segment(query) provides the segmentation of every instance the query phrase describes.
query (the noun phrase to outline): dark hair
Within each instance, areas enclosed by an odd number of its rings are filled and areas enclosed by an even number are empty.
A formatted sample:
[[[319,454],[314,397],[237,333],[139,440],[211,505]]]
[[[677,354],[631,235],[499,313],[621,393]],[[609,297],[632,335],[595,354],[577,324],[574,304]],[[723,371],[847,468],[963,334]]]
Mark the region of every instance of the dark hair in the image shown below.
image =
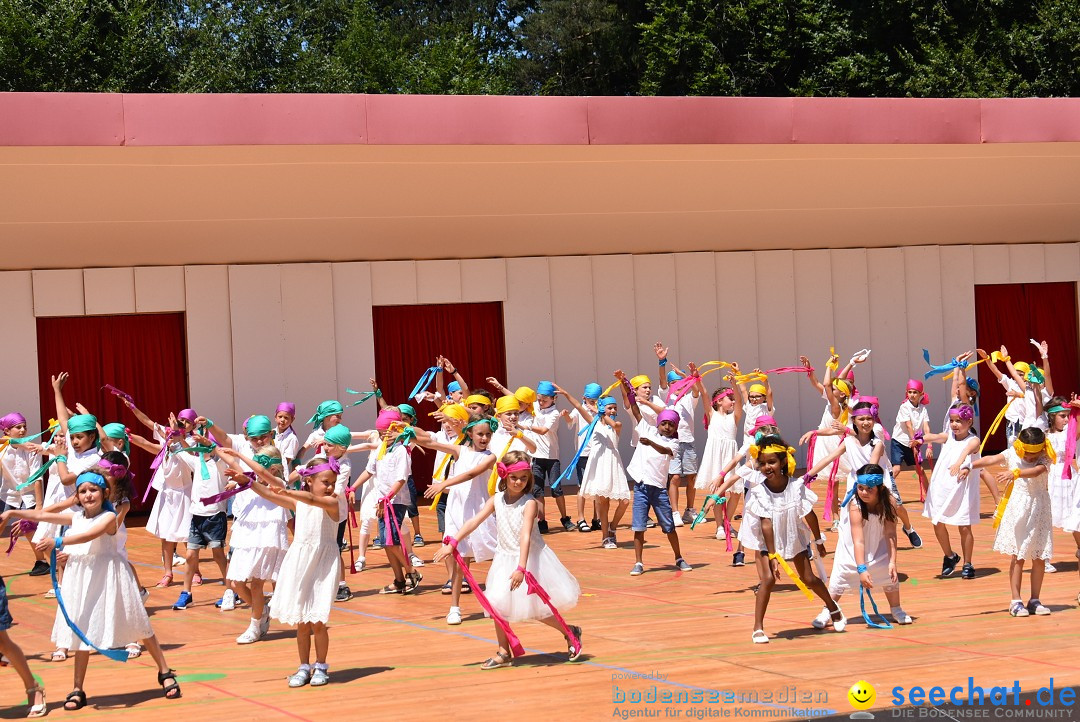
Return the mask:
[[[111,451],[102,454],[102,460],[112,464],[121,465],[130,470],[121,478],[116,479],[114,492],[115,492],[111,501],[115,504],[119,504],[125,498],[130,500],[134,497],[133,478],[129,466],[129,458],[120,451]]]
[[[1018,438],[1022,443],[1030,445],[1037,445],[1045,443],[1045,435],[1043,431],[1036,427],[1028,427],[1021,430],[1018,436]]]
[[[1069,401],[1065,396],[1055,395],[1048,400],[1045,405],[1045,408],[1049,408],[1056,405],[1060,405],[1063,407],[1068,407]]]
[[[490,402],[494,402],[495,398],[492,393],[485,389],[476,389],[472,390],[472,394],[480,395],[484,396],[488,398]]]
[[[756,445],[760,448],[764,449],[766,447],[776,445],[786,450],[781,452],[768,452],[771,453],[776,453],[779,459],[784,476],[788,476],[787,452],[788,444],[777,434],[769,434],[762,437],[756,441]]]
[[[885,520],[892,522],[897,520],[896,512],[893,506],[890,489],[884,485],[877,487],[879,490],[879,500],[881,504],[881,514]],[[856,470],[856,475],[872,475],[877,474],[884,475],[884,470],[880,465],[874,464],[867,464]],[[857,493],[853,496],[859,507],[863,519],[867,519],[871,514],[866,505]]]

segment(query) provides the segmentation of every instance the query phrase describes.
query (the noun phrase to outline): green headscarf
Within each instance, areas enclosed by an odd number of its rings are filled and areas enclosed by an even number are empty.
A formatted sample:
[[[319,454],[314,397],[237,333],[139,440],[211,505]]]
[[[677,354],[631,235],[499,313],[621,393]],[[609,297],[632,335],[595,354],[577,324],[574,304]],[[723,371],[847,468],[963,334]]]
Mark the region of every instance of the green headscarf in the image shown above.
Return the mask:
[[[247,419],[244,426],[247,437],[256,437],[265,435],[271,432],[272,426],[270,419],[264,415],[254,415]]]
[[[106,436],[112,439],[122,439],[124,442],[123,450],[125,455],[130,456],[130,442],[126,427],[122,423],[116,422],[105,424],[102,428]],[[71,423],[69,420],[69,429],[71,429]]]
[[[343,409],[342,404],[336,400],[328,400],[323,402],[318,406],[316,411],[308,421],[309,424],[318,427],[326,417],[337,414],[343,414]]]
[[[70,417],[68,421],[68,433],[84,433],[96,431],[97,425],[97,421],[96,417],[90,414],[78,414]]]
[[[350,429],[341,424],[339,424],[326,431],[324,438],[326,443],[338,446],[348,447],[351,443],[351,433]]]

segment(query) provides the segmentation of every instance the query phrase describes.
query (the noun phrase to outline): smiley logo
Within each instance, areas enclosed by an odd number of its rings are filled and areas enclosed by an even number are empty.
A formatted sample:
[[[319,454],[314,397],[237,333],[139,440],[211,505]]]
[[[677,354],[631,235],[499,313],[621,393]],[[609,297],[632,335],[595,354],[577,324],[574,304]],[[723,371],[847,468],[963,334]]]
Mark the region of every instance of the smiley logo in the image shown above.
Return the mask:
[[[864,680],[860,680],[851,687],[848,692],[848,699],[853,708],[860,710],[866,710],[872,706],[876,698],[876,693],[874,687]]]

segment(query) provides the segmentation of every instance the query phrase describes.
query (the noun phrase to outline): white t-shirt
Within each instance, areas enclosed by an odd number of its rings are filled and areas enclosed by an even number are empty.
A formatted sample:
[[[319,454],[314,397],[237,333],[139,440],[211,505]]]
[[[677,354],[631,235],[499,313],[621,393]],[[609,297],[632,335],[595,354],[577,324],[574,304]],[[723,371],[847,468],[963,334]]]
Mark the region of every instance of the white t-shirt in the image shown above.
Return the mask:
[[[640,442],[636,447],[630,463],[627,467],[627,473],[632,480],[651,486],[662,488],[666,487],[670,461],[672,456],[658,451],[650,445]],[[635,430],[639,439],[647,439],[662,446],[674,451],[677,443],[677,438],[662,437],[655,426],[651,426],[648,422],[643,419],[636,425]]]
[[[751,435],[756,421],[761,415],[771,415],[775,416],[775,407],[771,414],[768,409],[768,402],[763,402],[759,404],[752,405],[747,401],[743,405],[744,417],[744,435]]]
[[[679,443],[694,443],[694,413],[697,401],[691,389],[676,402],[670,403],[665,402],[665,407],[675,410],[679,416],[677,439]],[[674,401],[675,394],[668,392],[668,401]]]
[[[571,424],[575,434],[575,441],[574,445],[575,451],[582,441],[580,434],[588,425],[583,416],[575,409],[571,413]],[[597,443],[596,435],[590,435],[589,440],[582,452],[581,458],[585,458],[589,457],[596,447]],[[601,411],[590,411],[594,418]],[[492,443],[490,447],[497,453]]]
[[[536,445],[536,451],[532,456],[537,459],[559,459],[558,423],[560,415],[559,410],[554,404],[546,409],[537,407],[536,413],[528,427],[536,426],[549,429],[545,434],[531,432],[531,439]],[[525,427],[524,423],[520,424]]]
[[[162,456],[162,461],[153,474],[151,485],[159,492],[166,488],[177,490],[189,489],[192,481],[189,467],[177,459],[177,454],[168,451]],[[160,444],[173,446],[172,451],[176,451],[180,446],[174,442],[167,442],[164,434],[165,428],[156,425],[153,432],[154,439]]]
[[[206,463],[209,479],[203,479],[199,454],[188,452],[182,452],[176,455],[191,472],[192,479],[191,494],[191,511],[192,515],[208,517],[226,511],[226,500],[212,504],[205,504],[201,503],[202,498],[222,493],[227,480],[224,474],[226,465],[213,454],[206,454]]]
[[[370,455],[365,471],[372,474],[373,491],[376,495],[376,500],[384,497],[391,491],[394,484],[402,480],[407,480],[411,473],[411,457],[407,448],[401,443],[386,451],[382,459],[377,459],[375,454]],[[403,483],[393,498],[393,504],[410,504],[410,496],[407,484]]]
[[[285,432],[279,433],[275,428],[275,436],[274,443],[280,452],[283,460],[284,469],[288,470],[293,459],[295,459],[300,447],[299,439],[290,426]]]
[[[42,463],[42,457],[40,453],[27,451],[23,446],[8,446],[6,451],[0,458],[0,469],[2,469],[3,482],[2,486],[4,503],[11,507],[18,508],[22,505],[31,506],[36,502],[33,485],[28,486],[20,491],[16,491],[17,486],[27,481],[40,467]]]
[[[928,424],[928,415],[926,409],[921,404],[917,407],[912,405],[906,398],[898,410],[892,434],[893,439],[904,446],[910,447],[913,443],[904,426],[904,421],[909,422],[913,430],[917,432],[923,428],[923,424]]]
[[[1005,416],[1006,421],[1013,422],[1019,422],[1023,416],[1024,399],[1020,398],[1011,398],[1006,395],[1006,403],[1009,403]],[[1014,379],[1010,378],[1007,374],[1003,374],[999,379],[999,383],[1003,386],[1007,395],[1011,392],[1021,393],[1021,389]]]
[[[1046,423],[1045,414],[1039,415],[1036,414],[1037,408],[1033,385],[1029,384],[1024,394],[1024,398],[1016,403],[1022,403],[1022,412],[1020,420],[1022,428],[1033,427],[1038,427],[1044,429],[1048,428]],[[1042,400],[1044,408],[1051,397],[1044,389],[1041,389]]]

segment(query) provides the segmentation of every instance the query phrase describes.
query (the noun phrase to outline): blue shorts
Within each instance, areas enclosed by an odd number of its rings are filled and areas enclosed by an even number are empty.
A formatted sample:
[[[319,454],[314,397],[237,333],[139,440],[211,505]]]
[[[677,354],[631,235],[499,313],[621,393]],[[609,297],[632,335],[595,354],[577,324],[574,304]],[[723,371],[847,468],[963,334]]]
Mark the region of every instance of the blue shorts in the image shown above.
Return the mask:
[[[671,533],[675,528],[667,489],[648,485],[640,482],[635,482],[634,487],[632,522],[632,531],[637,532],[644,532],[647,527],[647,519],[650,508],[655,511],[658,525],[665,534]]]
[[[580,456],[577,462],[575,469],[578,486],[580,490],[588,460],[588,456]]]
[[[417,493],[417,489],[413,478],[410,474],[407,481],[407,486],[410,496],[410,503],[407,508],[408,510],[408,516],[411,518],[417,518],[419,514],[417,503],[418,496]]]
[[[532,492],[534,498],[543,499],[545,495],[545,485],[552,485],[561,475],[561,461],[557,459],[532,459],[532,471],[534,478],[534,486]],[[561,484],[551,487],[551,493],[553,497],[562,497],[564,493]]]
[[[674,475],[686,476],[696,474],[698,469],[698,457],[693,442],[678,442],[674,455],[670,462],[669,469],[669,476]]]
[[[7,596],[6,585],[2,577],[0,577],[0,632],[10,629],[13,624],[13,620],[9,612]]]
[[[393,525],[385,531],[389,534],[390,543],[385,546],[392,546],[400,545],[401,541],[398,532],[402,525],[409,507],[404,504],[392,504],[392,513],[397,523],[396,527]],[[380,517],[380,518],[385,525],[385,517]]]
[[[192,515],[187,544],[188,549],[219,548],[224,546],[227,530],[226,512],[222,511],[212,516],[206,516]]]
[[[915,466],[915,456],[913,448],[899,443],[896,439],[892,439],[890,443],[890,460],[893,466],[898,466],[905,464],[911,466]]]

